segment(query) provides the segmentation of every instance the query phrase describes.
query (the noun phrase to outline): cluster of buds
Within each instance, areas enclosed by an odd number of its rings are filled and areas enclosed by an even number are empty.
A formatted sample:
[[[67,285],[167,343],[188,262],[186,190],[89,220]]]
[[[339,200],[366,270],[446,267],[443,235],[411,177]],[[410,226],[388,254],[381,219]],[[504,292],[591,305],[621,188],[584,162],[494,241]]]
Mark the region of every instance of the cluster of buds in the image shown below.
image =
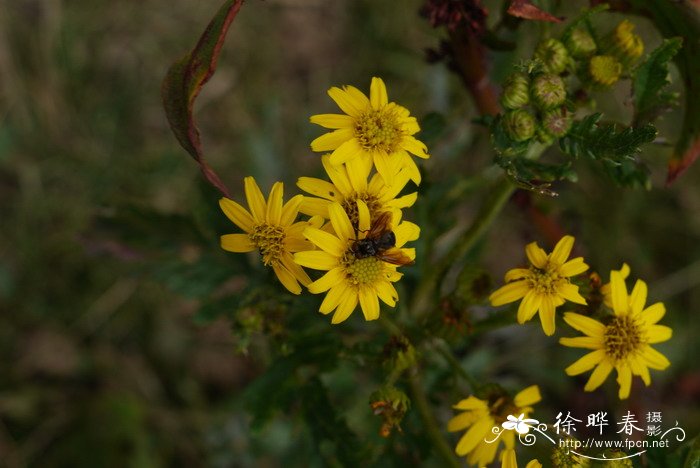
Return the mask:
[[[598,42],[586,27],[578,27],[566,32],[561,39],[549,38],[537,45],[531,64],[525,69],[514,72],[505,81],[500,99],[505,112],[500,121],[502,128],[511,140],[521,143],[534,139],[547,144],[566,135],[571,127],[572,104],[567,101],[568,96],[566,79],[573,75],[577,76],[585,89],[606,89],[614,84],[632,68],[643,52],[643,43],[640,37],[633,32],[635,26],[625,19]]]
[[[570,68],[571,59],[567,50],[563,43],[555,39],[548,39],[539,45],[535,52],[536,66],[527,71],[517,71],[510,75],[506,81],[501,96],[501,103],[506,110],[501,122],[504,130],[511,139],[517,142],[525,142],[535,137],[542,142],[550,142],[556,138],[560,138],[568,132],[571,123],[570,114],[565,106],[567,97],[566,85],[561,75]]]
[[[381,416],[383,422],[378,433],[383,437],[388,437],[394,428],[401,432],[400,424],[404,417],[410,406],[410,400],[404,392],[392,386],[385,386],[373,393],[370,397],[370,407],[375,415]]]

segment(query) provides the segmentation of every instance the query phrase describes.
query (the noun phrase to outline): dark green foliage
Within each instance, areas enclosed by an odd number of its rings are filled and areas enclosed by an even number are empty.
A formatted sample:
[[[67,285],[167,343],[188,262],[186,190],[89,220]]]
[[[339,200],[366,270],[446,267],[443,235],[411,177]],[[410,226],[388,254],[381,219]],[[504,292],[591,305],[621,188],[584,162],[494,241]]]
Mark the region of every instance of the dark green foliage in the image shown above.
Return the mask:
[[[599,112],[589,116],[580,121],[574,122],[567,136],[559,140],[561,151],[575,158],[585,157],[603,163],[608,173],[621,185],[647,185],[646,167],[635,159],[635,154],[640,151],[640,146],[654,140],[657,133],[655,127],[649,124],[639,127],[629,127],[619,130],[616,124],[598,124],[602,116]]]
[[[638,125],[655,120],[658,115],[668,110],[677,103],[678,94],[665,91],[666,87],[670,84],[669,77],[669,63],[682,47],[682,38],[678,37],[670,39],[665,39],[661,45],[650,54],[647,58],[634,72],[633,87],[635,110],[634,124]]]
[[[570,161],[562,164],[547,164],[521,157],[513,158],[499,157],[496,157],[496,163],[504,169],[506,173],[519,187],[546,195],[557,195],[548,188],[551,182],[564,179],[572,181],[576,181],[576,173],[571,169],[572,164]]]

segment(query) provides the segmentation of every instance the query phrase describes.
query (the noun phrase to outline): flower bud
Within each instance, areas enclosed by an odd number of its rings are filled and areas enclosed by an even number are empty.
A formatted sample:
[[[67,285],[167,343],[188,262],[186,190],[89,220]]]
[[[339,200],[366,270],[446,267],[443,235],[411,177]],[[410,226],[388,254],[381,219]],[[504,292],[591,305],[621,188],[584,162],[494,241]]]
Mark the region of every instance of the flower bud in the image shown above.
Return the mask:
[[[541,61],[544,67],[544,70],[553,74],[561,74],[566,68],[570,60],[568,52],[565,46],[558,40],[551,38],[540,43],[537,47],[534,54],[535,58]]]
[[[641,37],[634,33],[635,25],[627,20],[622,20],[605,40],[608,49],[608,53],[615,56],[622,64],[625,68],[629,68],[642,54],[644,49],[644,45]]]
[[[516,109],[527,105],[529,101],[529,90],[530,80],[526,73],[519,72],[515,72],[508,77],[505,82],[501,96],[501,104],[508,109]]]
[[[597,48],[595,41],[589,32],[583,28],[575,28],[566,40],[565,44],[570,55],[575,58],[584,58],[594,54]]]
[[[406,394],[400,390],[392,386],[385,386],[372,393],[370,397],[370,406],[374,414],[382,417],[382,425],[379,432],[382,437],[388,437],[391,433],[392,429],[396,427],[400,430],[400,424],[410,406],[410,401]]]
[[[614,57],[609,55],[596,55],[589,60],[588,73],[590,79],[594,85],[605,87],[613,85],[618,81],[623,70],[622,64]]]
[[[521,109],[508,111],[503,117],[502,124],[504,129],[510,138],[518,142],[527,141],[534,136],[536,125],[535,119],[528,111]]]
[[[565,107],[560,108],[547,111],[543,114],[541,121],[541,128],[548,134],[555,138],[561,138],[567,134],[571,126],[571,119],[570,115]]]
[[[531,92],[534,103],[539,109],[545,110],[560,106],[564,103],[566,96],[565,84],[560,76],[552,74],[541,74],[534,79],[531,86]]]

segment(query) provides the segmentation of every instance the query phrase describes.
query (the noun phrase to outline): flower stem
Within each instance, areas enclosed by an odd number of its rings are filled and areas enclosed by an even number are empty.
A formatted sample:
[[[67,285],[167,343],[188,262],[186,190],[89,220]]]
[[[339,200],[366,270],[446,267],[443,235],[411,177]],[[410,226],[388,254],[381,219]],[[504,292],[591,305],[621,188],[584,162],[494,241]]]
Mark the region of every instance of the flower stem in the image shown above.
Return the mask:
[[[452,449],[443,437],[442,433],[431,413],[429,405],[424,391],[418,378],[417,370],[409,374],[409,382],[412,398],[412,402],[420,416],[427,434],[432,442],[434,447],[442,458],[446,466],[456,468],[460,467],[459,462],[455,456]]]

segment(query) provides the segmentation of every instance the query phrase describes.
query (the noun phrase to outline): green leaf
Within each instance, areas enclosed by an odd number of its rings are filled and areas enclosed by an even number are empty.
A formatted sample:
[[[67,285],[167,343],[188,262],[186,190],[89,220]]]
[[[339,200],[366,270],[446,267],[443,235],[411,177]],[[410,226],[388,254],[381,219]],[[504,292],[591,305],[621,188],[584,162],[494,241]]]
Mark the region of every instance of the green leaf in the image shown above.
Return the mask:
[[[682,38],[665,39],[662,44],[650,54],[647,58],[634,72],[633,84],[633,90],[635,110],[634,125],[642,123],[651,122],[660,114],[676,104],[677,95],[663,91],[670,84],[669,77],[669,62],[679,51],[682,45]]]
[[[576,174],[571,168],[571,161],[561,164],[547,164],[520,157],[512,158],[497,156],[494,161],[505,170],[506,174],[518,187],[544,195],[555,196],[558,194],[549,189],[551,182],[567,179],[575,182],[577,178]]]
[[[574,19],[570,21],[566,28],[564,30],[560,40],[565,43],[575,29],[582,25],[588,26],[589,21],[592,16],[598,13],[609,9],[611,7],[607,4],[603,3],[593,8],[588,8],[584,9],[580,15]],[[589,31],[592,33],[595,31]]]
[[[652,142],[655,138],[657,133],[655,126],[649,124],[639,127],[627,127],[620,131],[615,124],[599,124],[602,114],[596,113],[586,117],[582,120],[574,122],[568,134],[559,140],[561,151],[576,158],[584,156],[596,160],[608,160],[612,162],[620,162],[626,159],[631,159],[635,153],[639,153],[641,144]]]
[[[182,146],[198,163],[205,178],[225,196],[229,197],[229,191],[211,167],[207,164],[202,149],[200,135],[194,120],[193,111],[194,102],[202,88],[215,72],[219,54],[229,27],[241,7],[243,0],[227,0],[206,28],[193,50],[171,66],[164,79],[161,92],[166,116],[173,132]]]

